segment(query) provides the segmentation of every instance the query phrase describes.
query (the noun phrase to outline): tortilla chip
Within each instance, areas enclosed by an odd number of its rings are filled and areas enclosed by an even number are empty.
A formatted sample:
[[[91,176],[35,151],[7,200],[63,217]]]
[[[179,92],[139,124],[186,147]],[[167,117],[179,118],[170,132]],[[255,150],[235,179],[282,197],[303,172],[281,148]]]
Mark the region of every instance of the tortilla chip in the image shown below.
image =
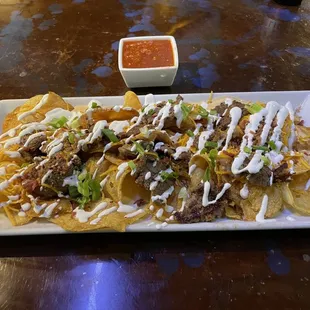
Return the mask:
[[[48,92],[49,95],[46,103],[35,112],[25,117],[21,120],[18,120],[18,116],[25,112],[32,110],[40,101],[44,95],[38,95],[33,97],[28,100],[22,105],[18,107],[8,114],[5,118],[3,124],[3,133],[17,126],[21,123],[25,124],[33,122],[39,122],[44,119],[47,112],[56,108],[61,108],[67,110],[73,110],[72,106],[64,101],[61,97],[53,92]]]
[[[243,212],[243,220],[251,221],[255,221],[256,216],[260,209],[264,195],[268,195],[268,206],[266,211],[265,218],[271,218],[277,215],[283,208],[283,201],[282,196],[281,185],[274,184],[273,186],[265,188],[256,186],[249,186],[249,195],[247,199],[241,201],[240,206]]]
[[[131,91],[127,91],[124,96],[124,107],[128,107],[132,108],[136,110],[141,110],[142,108],[142,106],[137,95],[133,92]]]

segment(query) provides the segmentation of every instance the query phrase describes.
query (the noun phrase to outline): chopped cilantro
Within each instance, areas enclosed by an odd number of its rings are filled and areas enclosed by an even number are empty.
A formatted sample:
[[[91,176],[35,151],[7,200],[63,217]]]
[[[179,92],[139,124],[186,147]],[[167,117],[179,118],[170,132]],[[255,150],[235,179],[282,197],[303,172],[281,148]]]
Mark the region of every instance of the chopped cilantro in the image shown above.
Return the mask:
[[[115,143],[119,141],[119,140],[114,133],[114,131],[106,128],[104,129],[102,129],[103,134],[112,142]]]
[[[201,154],[205,154],[207,151],[207,149],[205,148],[203,148],[200,153]]]
[[[210,110],[209,114],[210,113],[212,115],[217,115],[217,111],[215,110]]]
[[[172,104],[174,102],[172,101],[174,100],[170,99],[167,101]]]
[[[189,130],[185,133],[190,137],[194,137],[194,133],[190,130]]]

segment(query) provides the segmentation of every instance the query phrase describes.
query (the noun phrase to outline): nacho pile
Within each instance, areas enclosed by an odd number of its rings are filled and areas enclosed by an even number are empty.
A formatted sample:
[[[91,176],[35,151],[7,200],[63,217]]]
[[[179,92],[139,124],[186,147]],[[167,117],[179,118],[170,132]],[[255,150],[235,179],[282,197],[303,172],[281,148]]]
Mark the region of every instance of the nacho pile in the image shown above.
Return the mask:
[[[151,217],[159,228],[174,223],[191,223],[211,221],[223,217],[247,221],[271,221],[286,207],[304,215],[310,215],[310,206],[307,202],[310,198],[310,130],[295,113],[290,102],[283,106],[273,101],[267,103],[242,101],[230,98],[213,100],[211,96],[207,102],[188,103],[180,96],[173,100],[156,102],[154,95],[148,94],[142,105],[134,92],[125,93],[123,106],[106,107],[94,99],[85,107],[73,107],[52,91],[47,94],[35,96],[6,116],[0,138],[0,210],[4,211],[13,225],[22,225],[34,220],[46,219],[69,231],[84,231],[108,228],[124,232],[128,225]]]

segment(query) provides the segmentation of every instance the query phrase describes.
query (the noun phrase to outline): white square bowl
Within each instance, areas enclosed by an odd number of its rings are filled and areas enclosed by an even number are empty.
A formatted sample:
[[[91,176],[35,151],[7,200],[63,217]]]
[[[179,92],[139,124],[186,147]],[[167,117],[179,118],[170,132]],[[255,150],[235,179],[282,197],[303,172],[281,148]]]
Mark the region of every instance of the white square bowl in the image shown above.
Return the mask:
[[[174,36],[142,36],[138,37],[124,38],[120,40],[118,55],[118,64],[120,72],[125,82],[127,87],[131,88],[144,87],[150,87],[171,86],[175,78],[178,68],[179,63],[177,45]],[[174,62],[174,66],[164,67],[142,68],[123,68],[123,50],[124,42],[135,41],[149,41],[151,40],[168,40],[171,42],[173,54]]]

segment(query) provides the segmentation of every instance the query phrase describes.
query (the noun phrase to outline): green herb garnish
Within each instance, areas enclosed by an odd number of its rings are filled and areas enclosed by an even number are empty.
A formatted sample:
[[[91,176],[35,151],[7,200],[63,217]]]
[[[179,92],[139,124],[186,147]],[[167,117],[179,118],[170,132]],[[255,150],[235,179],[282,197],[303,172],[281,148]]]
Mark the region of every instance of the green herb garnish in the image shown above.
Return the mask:
[[[205,144],[205,147],[208,148],[217,148],[218,146],[217,142],[209,141],[208,140]]]
[[[103,134],[112,142],[115,143],[119,141],[119,140],[114,133],[114,131],[106,128],[104,129],[102,129]]]
[[[210,169],[208,166],[208,169],[207,167],[203,176],[203,181],[205,182],[210,180]]]
[[[142,156],[143,156],[145,151],[144,150],[142,146],[137,142],[133,141],[135,142],[133,142],[136,147],[136,151]]]
[[[168,99],[168,102],[172,104],[173,102],[173,100],[172,99]]]
[[[217,111],[215,110],[210,110],[209,114],[210,113],[212,115],[217,115]]]
[[[204,154],[207,153],[207,149],[205,148],[203,148],[200,153],[200,154]]]
[[[212,149],[209,153],[209,159],[210,157],[212,167],[215,167],[215,162],[218,155],[218,150],[216,149]]]
[[[198,109],[198,114],[203,118],[208,118],[209,113],[208,112],[208,111],[201,106],[199,106]]]
[[[194,133],[190,130],[189,130],[185,133],[190,137],[194,137]]]
[[[128,164],[128,165],[133,172],[136,168],[136,166],[134,162],[133,161],[129,161]]]
[[[183,120],[187,119],[187,118],[189,115],[192,109],[193,108],[186,105],[187,104],[182,103],[181,105],[181,109],[183,117]]]
[[[268,147],[264,146],[253,146],[251,147],[255,150],[267,151],[270,149]]]
[[[259,111],[263,109],[264,108],[260,105],[256,103],[255,103],[251,105],[246,105],[245,108],[252,114],[258,113]]]
[[[24,168],[28,166],[30,164],[28,163],[23,163],[21,166],[21,168]]]
[[[154,114],[155,112],[155,110],[154,109],[150,109],[147,114],[148,115],[150,116]]]
[[[82,208],[84,205],[90,201],[95,201],[100,199],[101,195],[100,183],[96,180],[91,178],[90,174],[86,172],[83,173],[81,173],[78,177],[79,182],[78,183],[77,190],[75,190],[73,186],[69,186],[69,193],[70,197],[75,198],[76,198]]]
[[[169,172],[164,171],[162,173],[161,171],[160,177],[161,177],[163,181],[165,181],[169,179],[171,180],[172,179],[176,179],[178,178],[178,174],[175,172],[167,173]]]
[[[95,102],[92,102],[91,107],[93,109],[97,108],[98,106],[99,105]]]
[[[68,136],[68,140],[70,144],[74,144],[75,140],[75,135],[71,132],[69,132]]]
[[[51,126],[57,129],[60,128],[64,127],[64,126],[68,121],[68,120],[65,116],[61,116],[63,117],[51,119],[53,120],[48,124]]]
[[[261,158],[265,165],[269,166],[270,164],[270,160],[265,156],[261,156]]]
[[[251,148],[247,147],[246,145],[243,150],[245,153],[250,154],[251,154]]]
[[[277,147],[274,141],[270,140],[268,144],[269,144],[270,148],[275,151],[276,149],[277,151]]]
[[[79,127],[80,127],[79,119],[77,115],[70,123],[70,127],[74,129],[75,129]]]

